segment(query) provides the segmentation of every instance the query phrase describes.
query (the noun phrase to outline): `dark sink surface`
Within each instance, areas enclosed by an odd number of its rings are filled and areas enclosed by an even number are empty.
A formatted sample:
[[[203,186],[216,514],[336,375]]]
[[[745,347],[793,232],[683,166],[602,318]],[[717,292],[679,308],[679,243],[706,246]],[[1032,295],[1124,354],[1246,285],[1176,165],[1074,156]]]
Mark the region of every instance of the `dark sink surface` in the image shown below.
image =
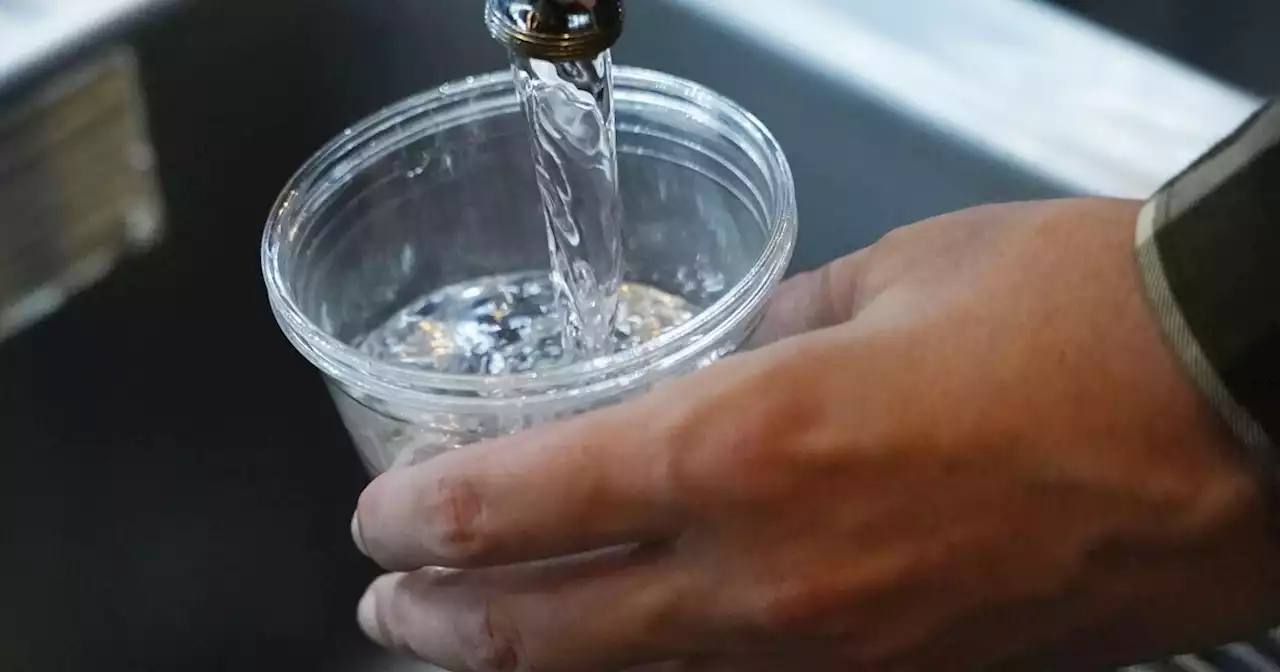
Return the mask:
[[[352,121],[402,96],[458,77],[503,67],[503,55],[485,36],[475,3],[413,0],[192,0],[135,32],[169,208],[169,237],[153,254],[132,260],[55,316],[0,347],[0,559],[4,604],[0,612],[0,670],[346,670],[370,650],[354,629],[353,606],[374,569],[358,556],[348,540],[348,518],[366,478],[318,377],[281,337],[267,307],[257,266],[262,223],[278,189],[310,153]],[[618,61],[672,71],[715,87],[757,113],[777,134],[792,159],[798,183],[802,234],[795,267],[811,267],[870,242],[895,225],[978,202],[1059,195],[1064,189],[765,50],[746,37],[685,16],[670,2],[638,1]]]
[[[1056,4],[1097,21],[1186,62],[1218,78],[1262,95],[1280,94],[1280,70],[1274,66],[1280,56],[1280,43],[1273,38],[1280,27],[1280,4],[1270,0],[1124,0],[1052,0]]]
[[[357,111],[321,101],[323,72],[308,74],[306,41],[328,39],[334,19],[303,14],[295,4],[219,0],[191,4],[136,33],[168,199],[170,224],[167,241],[147,257],[130,260],[104,283],[76,299],[59,314],[0,346],[0,584],[0,670],[330,670],[363,646],[353,626],[353,606],[372,570],[349,545],[347,520],[365,478],[319,380],[280,336],[264,299],[257,258],[262,223],[278,189],[304,158]]]

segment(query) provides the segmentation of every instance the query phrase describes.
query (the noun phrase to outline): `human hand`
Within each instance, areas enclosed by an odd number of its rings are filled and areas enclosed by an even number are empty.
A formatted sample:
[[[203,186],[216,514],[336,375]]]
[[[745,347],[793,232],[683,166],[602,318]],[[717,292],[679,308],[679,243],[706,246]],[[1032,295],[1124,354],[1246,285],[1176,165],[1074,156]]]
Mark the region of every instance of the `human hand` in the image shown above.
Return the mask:
[[[395,573],[377,580],[360,606],[361,623],[374,639],[458,672],[596,672],[664,662],[662,669],[732,671],[1091,669],[1224,640],[1270,622],[1280,601],[1280,564],[1263,499],[1226,431],[1167,350],[1145,303],[1131,246],[1137,204],[1119,201],[1077,200],[992,206],[952,214],[897,231],[872,247],[783,285],[758,336],[761,345],[628,404],[451,453],[378,478],[362,496],[354,529],[362,550]]]

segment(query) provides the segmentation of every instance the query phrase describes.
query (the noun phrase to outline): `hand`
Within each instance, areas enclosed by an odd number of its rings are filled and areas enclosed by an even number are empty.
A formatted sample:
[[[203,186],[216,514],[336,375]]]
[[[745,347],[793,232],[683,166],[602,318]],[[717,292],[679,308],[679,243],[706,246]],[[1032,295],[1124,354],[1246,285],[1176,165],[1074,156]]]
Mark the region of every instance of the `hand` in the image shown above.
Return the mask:
[[[354,527],[361,548],[395,573],[377,580],[361,605],[361,622],[373,638],[455,671],[600,672],[656,662],[671,670],[931,671],[1089,669],[1221,642],[1280,618],[1280,562],[1262,497],[1221,423],[1190,385],[1148,313],[1131,249],[1136,203],[1078,200],[982,207],[911,226],[852,256],[784,285],[759,336],[774,343],[732,358],[629,404],[458,451],[381,477],[364,492]]]

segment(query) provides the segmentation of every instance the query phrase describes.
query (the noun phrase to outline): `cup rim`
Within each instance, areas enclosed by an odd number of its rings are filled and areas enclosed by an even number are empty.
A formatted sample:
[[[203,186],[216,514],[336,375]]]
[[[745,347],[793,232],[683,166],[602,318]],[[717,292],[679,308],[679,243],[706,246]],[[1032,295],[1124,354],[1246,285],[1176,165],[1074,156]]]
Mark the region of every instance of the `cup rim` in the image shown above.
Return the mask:
[[[352,173],[415,140],[457,125],[457,115],[443,115],[437,120],[432,112],[455,104],[473,102],[480,111],[465,118],[472,120],[498,114],[518,102],[510,72],[505,70],[467,77],[407,98],[375,112],[332,139],[306,161],[290,179],[272,208],[262,239],[261,264],[271,306],[283,331],[298,351],[332,380],[383,399],[435,400],[464,397],[467,403],[510,403],[510,398],[493,398],[498,391],[519,392],[521,397],[578,396],[616,385],[617,378],[640,378],[651,369],[664,369],[698,355],[720,335],[756,317],[790,263],[798,230],[793,173],[780,144],[759,119],[735,102],[695,82],[657,71],[620,65],[613,70],[619,103],[634,94],[664,93],[715,112],[753,139],[763,151],[742,147],[771,179],[774,190],[767,214],[773,229],[755,262],[734,287],[687,322],[629,350],[546,370],[506,375],[485,375],[442,373],[373,358],[323,330],[303,313],[281,272],[279,247],[305,218],[317,182],[350,152],[382,133],[407,121],[420,122],[393,142],[379,148],[376,154],[355,157],[344,169]],[[483,105],[480,100],[509,89],[513,95],[498,108]]]

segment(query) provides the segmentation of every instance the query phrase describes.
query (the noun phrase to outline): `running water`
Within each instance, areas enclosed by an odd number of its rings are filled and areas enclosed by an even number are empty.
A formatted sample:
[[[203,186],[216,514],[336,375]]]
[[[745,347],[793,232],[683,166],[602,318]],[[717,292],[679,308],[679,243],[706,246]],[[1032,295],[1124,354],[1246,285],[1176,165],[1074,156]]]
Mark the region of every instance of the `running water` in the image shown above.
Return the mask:
[[[564,324],[565,351],[584,358],[609,354],[615,349],[614,325],[622,279],[622,203],[619,189],[611,56],[607,51],[590,61],[551,62],[513,55],[512,68],[520,101],[528,118],[537,180],[542,199],[552,263],[552,279]]]

